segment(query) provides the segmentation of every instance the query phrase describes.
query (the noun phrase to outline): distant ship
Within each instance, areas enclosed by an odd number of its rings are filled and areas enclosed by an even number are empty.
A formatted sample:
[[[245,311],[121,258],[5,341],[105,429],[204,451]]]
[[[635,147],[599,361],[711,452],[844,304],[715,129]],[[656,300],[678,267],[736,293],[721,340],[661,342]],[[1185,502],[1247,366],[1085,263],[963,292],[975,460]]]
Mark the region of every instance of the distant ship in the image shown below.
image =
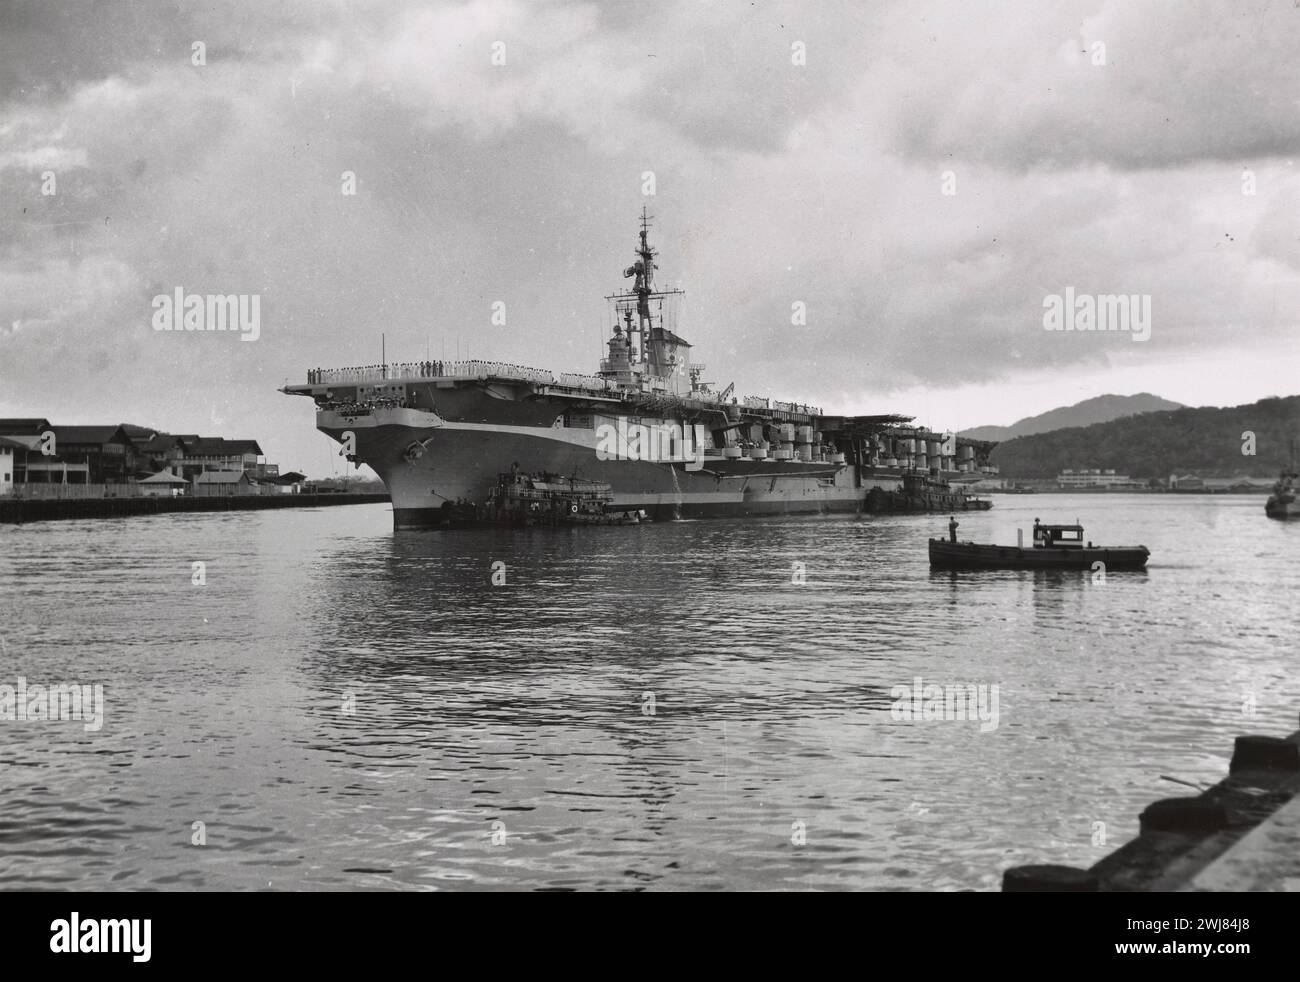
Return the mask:
[[[1296,500],[1296,483],[1300,478],[1300,469],[1297,465],[1297,461],[1300,456],[1300,448],[1296,440],[1292,440],[1290,449],[1291,453],[1291,463],[1288,469],[1282,471],[1270,497],[1266,502],[1265,513],[1269,518],[1286,519],[1300,518],[1300,506]]]
[[[593,375],[567,374],[487,361],[432,361],[309,371],[307,384],[288,385],[281,391],[314,399],[318,428],[340,443],[347,460],[372,467],[390,491],[396,528],[441,526],[490,499],[503,472],[546,473],[609,486],[605,514],[636,513],[655,519],[849,513],[870,510],[946,510],[955,506],[951,496],[908,493],[954,480],[970,482],[997,471],[986,460],[993,443],[933,433],[898,415],[850,416],[825,414],[817,407],[765,398],[733,396],[734,383],[717,392],[703,377],[705,366],[691,361],[691,344],[677,334],[674,304],[683,293],[655,288],[656,252],[648,242],[650,218],[643,209],[635,264],[623,270],[632,287],[608,296],[614,321],[606,355]]]

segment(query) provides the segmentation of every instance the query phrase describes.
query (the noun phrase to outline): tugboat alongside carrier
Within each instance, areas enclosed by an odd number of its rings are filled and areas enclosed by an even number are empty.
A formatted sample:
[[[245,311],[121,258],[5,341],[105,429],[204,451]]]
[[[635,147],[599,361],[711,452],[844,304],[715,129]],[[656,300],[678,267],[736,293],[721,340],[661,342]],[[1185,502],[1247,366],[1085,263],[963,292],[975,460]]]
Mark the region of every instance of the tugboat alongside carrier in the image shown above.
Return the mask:
[[[522,474],[515,466],[510,473],[500,475],[499,482],[490,493],[485,514],[476,517],[492,524],[527,526],[544,526],[638,524],[642,516],[641,511],[612,511],[613,494],[609,484],[546,473],[536,474]]]
[[[949,540],[929,539],[930,566],[957,569],[1037,569],[1042,568],[1091,569],[1094,563],[1101,562],[1106,570],[1143,569],[1151,552],[1144,546],[1103,547],[1084,542],[1082,525],[1043,525],[1035,518],[1032,548],[958,541],[956,535],[958,524],[954,518],[949,523]]]
[[[920,512],[972,510],[989,510],[993,503],[987,499],[978,497],[964,488],[953,488],[936,468],[931,468],[928,476],[920,472],[910,472],[903,475],[901,488],[890,492],[876,487],[867,495],[866,510],[873,512]]]

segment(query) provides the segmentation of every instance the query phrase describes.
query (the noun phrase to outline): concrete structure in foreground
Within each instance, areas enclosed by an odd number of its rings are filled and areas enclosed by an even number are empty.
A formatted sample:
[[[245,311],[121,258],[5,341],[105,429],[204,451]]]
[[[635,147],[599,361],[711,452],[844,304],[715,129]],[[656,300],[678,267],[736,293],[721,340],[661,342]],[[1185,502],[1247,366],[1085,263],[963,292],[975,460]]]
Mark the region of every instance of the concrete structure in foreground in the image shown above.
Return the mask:
[[[1156,801],[1141,814],[1139,836],[1086,870],[1063,866],[1020,866],[1005,871],[1002,889],[1007,892],[1175,892],[1180,891],[1247,892],[1300,891],[1300,731],[1284,739],[1266,736],[1238,736],[1227,778],[1199,795]]]
[[[1221,892],[1300,892],[1300,795],[1280,808],[1234,844],[1228,850],[1190,879],[1182,888],[1187,890]]]

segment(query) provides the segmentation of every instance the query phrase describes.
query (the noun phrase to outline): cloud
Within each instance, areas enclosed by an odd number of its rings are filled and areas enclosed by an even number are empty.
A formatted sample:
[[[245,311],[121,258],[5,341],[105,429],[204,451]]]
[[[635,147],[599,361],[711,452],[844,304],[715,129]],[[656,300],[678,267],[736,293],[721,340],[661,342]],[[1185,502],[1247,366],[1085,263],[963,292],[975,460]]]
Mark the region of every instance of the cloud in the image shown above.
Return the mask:
[[[25,264],[9,264],[0,270],[0,335],[30,334],[39,351],[51,351],[76,340],[67,336],[66,326],[81,319],[94,320],[97,311],[115,308],[138,282],[138,277],[130,267],[116,260],[100,257],[79,261],[50,257],[42,261]]]
[[[903,155],[937,161],[951,157],[1022,171],[1034,168],[1069,170],[1094,163],[1134,170],[1185,166],[1208,160],[1234,163],[1295,154],[1300,147],[1300,65],[1292,55],[1300,38],[1300,20],[1293,5],[1277,2],[1220,5],[1209,0],[1172,5],[1111,1],[1094,5],[1071,3],[950,5],[930,17],[912,17],[905,8],[896,9],[888,28],[891,43],[866,84],[899,97],[887,100],[889,121]]]

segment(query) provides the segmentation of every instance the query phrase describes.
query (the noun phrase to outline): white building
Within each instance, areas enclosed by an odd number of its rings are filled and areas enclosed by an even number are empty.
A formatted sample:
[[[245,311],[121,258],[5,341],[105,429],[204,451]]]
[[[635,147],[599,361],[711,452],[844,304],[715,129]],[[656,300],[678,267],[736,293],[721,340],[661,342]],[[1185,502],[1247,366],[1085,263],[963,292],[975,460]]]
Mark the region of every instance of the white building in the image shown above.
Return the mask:
[[[22,445],[0,436],[0,495],[12,493],[14,485],[13,477],[14,473],[14,453],[16,449],[22,449]]]
[[[1097,469],[1071,470],[1066,469],[1057,478],[1058,486],[1062,488],[1102,488],[1134,485],[1128,475],[1117,475],[1113,469],[1101,470]]]

